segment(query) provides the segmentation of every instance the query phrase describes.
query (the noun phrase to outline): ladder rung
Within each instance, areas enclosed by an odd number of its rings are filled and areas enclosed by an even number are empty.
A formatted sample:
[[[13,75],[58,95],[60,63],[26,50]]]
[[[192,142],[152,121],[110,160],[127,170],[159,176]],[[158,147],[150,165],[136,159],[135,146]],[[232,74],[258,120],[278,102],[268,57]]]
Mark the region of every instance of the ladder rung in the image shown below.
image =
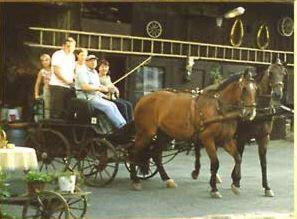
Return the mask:
[[[110,37],[109,46],[110,50],[113,50],[113,39],[114,38]]]
[[[89,35],[88,38],[88,47],[90,50],[91,46],[91,35]]]
[[[120,50],[123,51],[123,38],[120,38]]]

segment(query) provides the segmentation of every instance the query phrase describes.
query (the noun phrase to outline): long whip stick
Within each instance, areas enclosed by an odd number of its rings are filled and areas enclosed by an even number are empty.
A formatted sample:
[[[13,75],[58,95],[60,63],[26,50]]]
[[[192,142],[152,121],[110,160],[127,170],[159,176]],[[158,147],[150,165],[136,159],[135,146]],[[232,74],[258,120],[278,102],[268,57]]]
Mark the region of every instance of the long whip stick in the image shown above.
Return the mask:
[[[129,72],[125,74],[114,82],[113,83],[114,85],[121,81],[135,71],[135,70],[144,65],[151,60],[152,56],[149,57],[145,60],[130,71]]]

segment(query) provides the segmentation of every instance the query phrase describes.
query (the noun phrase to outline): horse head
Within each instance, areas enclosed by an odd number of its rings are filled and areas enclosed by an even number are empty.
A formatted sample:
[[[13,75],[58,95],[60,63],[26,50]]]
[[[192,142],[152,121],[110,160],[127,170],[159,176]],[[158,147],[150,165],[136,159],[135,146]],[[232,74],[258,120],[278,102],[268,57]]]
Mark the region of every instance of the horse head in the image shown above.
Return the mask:
[[[255,118],[256,114],[256,95],[257,87],[253,78],[251,71],[248,68],[242,75],[239,80],[239,86],[241,90],[241,100],[243,105],[242,114],[242,118],[245,120],[252,120]]]
[[[272,101],[275,102],[279,103],[283,96],[284,80],[286,76],[288,73],[286,68],[286,64],[281,61],[281,60],[277,58],[274,63],[271,64],[268,68],[266,73],[269,82],[268,83],[271,94]]]

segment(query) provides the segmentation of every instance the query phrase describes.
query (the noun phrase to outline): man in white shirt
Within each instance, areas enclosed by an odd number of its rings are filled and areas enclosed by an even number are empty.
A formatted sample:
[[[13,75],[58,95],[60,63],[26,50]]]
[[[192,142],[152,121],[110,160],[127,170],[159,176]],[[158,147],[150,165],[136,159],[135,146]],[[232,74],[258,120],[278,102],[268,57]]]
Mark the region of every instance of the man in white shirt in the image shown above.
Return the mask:
[[[74,51],[75,49],[76,43],[74,39],[69,36],[65,41],[61,50],[56,51],[52,56],[52,65],[53,71],[52,69],[53,74],[52,75],[49,83],[50,87],[51,99],[50,104],[51,108],[50,115],[51,118],[64,118],[68,106],[68,102],[72,96],[72,91],[69,86],[72,85],[74,81],[75,59]]]

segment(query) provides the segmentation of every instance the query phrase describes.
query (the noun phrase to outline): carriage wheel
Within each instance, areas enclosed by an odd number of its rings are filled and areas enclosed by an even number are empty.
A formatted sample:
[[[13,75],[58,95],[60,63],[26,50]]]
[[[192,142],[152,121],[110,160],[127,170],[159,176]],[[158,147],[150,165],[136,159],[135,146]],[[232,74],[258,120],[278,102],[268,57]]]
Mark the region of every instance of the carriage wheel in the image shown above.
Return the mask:
[[[24,144],[26,147],[30,147],[35,149],[39,163],[39,171],[54,172],[60,169],[66,169],[69,162],[70,147],[67,139],[59,132],[51,129],[42,128],[36,130],[34,134],[29,135]]]
[[[158,172],[157,168],[155,164],[152,159],[151,157],[150,161],[149,170],[148,174],[145,174],[141,173],[140,169],[137,165],[136,167],[136,171],[137,175],[138,178],[143,180],[148,179],[156,175]],[[131,164],[127,161],[125,161],[125,164],[124,162],[126,169],[130,172],[131,172],[130,165]]]
[[[48,191],[42,191],[33,196],[28,200],[24,206],[22,214],[22,218],[33,218],[52,219],[50,218],[60,219],[64,218],[65,219],[70,219],[69,207],[66,200],[59,193]]]
[[[88,148],[89,152],[87,157],[80,162],[80,170],[85,179],[85,182],[87,185],[101,187],[99,186],[104,186],[108,184],[113,180],[117,173],[119,164],[117,153],[113,145],[104,139],[94,138],[87,142],[87,143],[84,147]]]

